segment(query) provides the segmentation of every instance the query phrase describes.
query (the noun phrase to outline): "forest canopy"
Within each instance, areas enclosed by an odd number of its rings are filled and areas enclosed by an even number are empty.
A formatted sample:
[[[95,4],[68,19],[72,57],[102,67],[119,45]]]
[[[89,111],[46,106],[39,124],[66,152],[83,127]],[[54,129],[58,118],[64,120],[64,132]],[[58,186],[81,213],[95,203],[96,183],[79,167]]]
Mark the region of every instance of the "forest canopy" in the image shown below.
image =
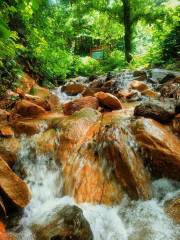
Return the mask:
[[[43,83],[51,83],[56,84],[70,77],[80,75],[89,76],[93,74],[99,74],[110,71],[119,71],[123,69],[128,68],[155,66],[163,66],[169,68],[175,69],[179,68],[180,50],[180,2],[175,0],[69,0],[10,0],[4,1],[0,0],[0,67],[1,91],[6,88],[11,86],[20,75],[22,71],[27,71],[38,76]]]

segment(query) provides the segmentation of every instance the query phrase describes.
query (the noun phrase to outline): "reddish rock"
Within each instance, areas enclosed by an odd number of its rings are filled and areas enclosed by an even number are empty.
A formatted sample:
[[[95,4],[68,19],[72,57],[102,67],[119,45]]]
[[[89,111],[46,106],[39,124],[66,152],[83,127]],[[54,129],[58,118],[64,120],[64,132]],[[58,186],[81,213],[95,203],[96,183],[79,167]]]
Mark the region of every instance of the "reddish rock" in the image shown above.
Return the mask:
[[[46,112],[44,108],[38,105],[26,100],[23,100],[19,101],[16,105],[16,112],[21,115],[25,117],[35,117],[41,114],[44,114]]]
[[[81,98],[68,103],[64,104],[63,108],[64,114],[69,115],[73,114],[76,111],[78,111],[83,108],[87,108],[98,109],[99,106],[98,101],[96,97],[86,96],[88,97],[81,97]]]
[[[122,105],[119,99],[113,95],[109,93],[99,92],[95,94],[95,97],[99,100],[100,104],[101,105],[110,108],[108,109],[117,110],[122,109]]]
[[[86,88],[86,86],[81,84],[73,83],[74,84],[69,84],[62,87],[62,91],[66,93],[68,95],[76,95],[83,92]]]
[[[59,150],[58,151],[58,159],[62,166],[64,178],[65,178],[64,185],[65,194],[72,196],[79,202],[87,202],[107,204],[111,204],[119,202],[123,195],[121,188],[116,182],[114,177],[106,173],[102,168],[102,164],[100,160],[93,147],[93,140],[99,130],[99,123],[101,115],[100,113],[92,109],[87,108],[75,113],[71,116],[67,117],[62,121],[61,121],[59,126],[61,130]]]
[[[132,128],[135,135],[137,141],[140,147],[143,151],[143,155],[145,158],[148,165],[153,174],[157,176],[163,176],[171,178],[176,180],[180,180],[180,174],[179,176],[180,168],[180,140],[174,135],[172,133],[168,128],[152,119],[141,118],[137,120],[132,124]]]
[[[19,207],[23,208],[24,207],[28,204],[31,198],[31,195],[29,190],[25,182],[20,179],[10,168],[6,162],[1,158],[0,159],[0,187],[6,195],[10,198],[13,203]]]
[[[131,82],[130,86],[131,88],[139,91],[142,92],[148,89],[149,87],[144,83],[140,81],[135,80]]]
[[[51,109],[51,107],[47,99],[44,99],[38,96],[28,95],[30,94],[25,94],[24,97],[24,99],[33,103],[37,105],[42,107],[43,108],[47,111],[50,111]]]
[[[145,168],[142,160],[135,151],[135,142],[133,142],[133,137],[130,132],[126,129],[128,128],[127,124],[128,120],[123,115],[119,114],[114,115],[114,114],[110,117],[111,113],[104,115],[101,125],[99,136],[99,144],[103,146],[100,149],[103,158],[107,160],[110,165],[115,172],[116,178],[123,188],[129,195],[131,197],[135,199],[149,199],[151,196],[151,186],[150,179],[148,173]]]

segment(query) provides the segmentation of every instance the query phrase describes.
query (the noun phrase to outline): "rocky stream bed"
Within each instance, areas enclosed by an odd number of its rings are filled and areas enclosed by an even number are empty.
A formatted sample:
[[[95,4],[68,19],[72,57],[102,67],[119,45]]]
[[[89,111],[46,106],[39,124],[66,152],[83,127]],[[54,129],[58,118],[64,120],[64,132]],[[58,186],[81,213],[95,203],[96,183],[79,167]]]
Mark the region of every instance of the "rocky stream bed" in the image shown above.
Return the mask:
[[[16,92],[8,91],[5,97],[0,101],[0,240],[136,240],[180,240],[180,77],[180,73],[158,69],[154,69],[146,71],[122,72],[117,74],[109,73],[105,76],[78,77],[70,80],[64,85],[52,90],[40,87],[35,80],[25,73]]]

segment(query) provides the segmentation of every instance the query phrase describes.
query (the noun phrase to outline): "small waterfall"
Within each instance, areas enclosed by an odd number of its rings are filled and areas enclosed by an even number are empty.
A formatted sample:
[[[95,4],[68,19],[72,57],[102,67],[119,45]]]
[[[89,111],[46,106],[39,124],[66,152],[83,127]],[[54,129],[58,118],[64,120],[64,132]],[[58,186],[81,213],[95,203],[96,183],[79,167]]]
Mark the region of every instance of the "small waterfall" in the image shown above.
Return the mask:
[[[120,204],[115,206],[110,207],[103,205],[95,205],[84,203],[78,205],[83,211],[84,215],[90,224],[94,236],[94,240],[161,240],[167,239],[170,240],[178,240],[180,236],[180,227],[173,224],[171,220],[165,215],[163,208],[164,201],[172,197],[177,196],[180,192],[179,188],[180,184],[166,179],[161,179],[153,182],[153,191],[154,199],[147,201],[132,201],[126,196]],[[45,223],[47,220],[56,209],[61,208],[65,205],[76,205],[75,200],[68,196],[63,196],[63,179],[60,167],[57,166],[52,156],[44,156],[39,154],[34,143],[35,136],[28,138],[26,137],[22,137],[22,146],[19,155],[19,159],[16,166],[16,170],[20,169],[23,170],[25,179],[32,191],[32,200],[28,206],[26,207],[23,215],[19,223],[19,228],[16,232],[17,240],[39,240],[35,238],[31,229],[32,224]]]
[[[180,195],[180,183],[179,183],[166,179],[155,180],[153,183],[153,200],[143,201],[140,200],[136,201],[130,200],[127,195],[118,205],[109,207],[105,205],[84,203],[82,204],[77,204],[73,198],[69,196],[64,196],[63,191],[64,180],[61,167],[57,165],[53,156],[49,155],[42,155],[38,150],[35,141],[35,139],[41,132],[31,137],[22,136],[21,143],[21,149],[19,153],[19,157],[15,167],[16,172],[22,176],[29,186],[32,192],[32,199],[28,206],[25,209],[22,217],[17,227],[12,230],[18,240],[37,240],[34,235],[31,228],[33,224],[42,224],[46,222],[57,209],[60,209],[67,204],[72,205],[76,205],[82,209],[85,217],[90,224],[94,236],[94,240],[166,240],[176,240],[180,239],[180,226],[173,224],[172,220],[165,214],[163,207],[165,201],[174,197]],[[59,98],[62,103],[79,97],[79,95],[74,97],[69,97],[58,88],[54,92]],[[123,88],[132,79],[132,75],[128,74],[127,81],[124,82],[124,76],[119,77],[122,81],[118,82]],[[134,146],[134,142],[129,143],[129,144]]]
[[[66,93],[62,91],[62,87],[60,86],[61,87],[57,87],[53,92],[59,99],[62,104],[64,104],[70,101],[77,99],[81,97],[81,94],[78,94],[74,96],[70,96],[66,94]]]

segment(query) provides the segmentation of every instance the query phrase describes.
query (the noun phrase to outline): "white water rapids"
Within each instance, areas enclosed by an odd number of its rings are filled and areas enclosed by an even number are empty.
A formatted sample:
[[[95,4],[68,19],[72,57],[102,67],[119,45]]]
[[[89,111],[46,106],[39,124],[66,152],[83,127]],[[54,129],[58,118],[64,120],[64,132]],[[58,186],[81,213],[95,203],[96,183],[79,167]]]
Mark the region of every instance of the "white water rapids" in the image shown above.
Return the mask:
[[[153,182],[154,199],[147,201],[132,201],[126,196],[120,204],[114,207],[110,207],[103,205],[94,205],[85,203],[78,205],[83,211],[85,217],[90,224],[94,236],[94,240],[174,240],[178,240],[180,236],[180,227],[172,222],[165,213],[163,209],[163,202],[169,199],[180,194],[180,183],[179,183],[165,179],[161,179]],[[45,223],[48,216],[56,209],[68,204],[73,205],[77,205],[72,197],[62,196],[63,180],[59,169],[51,158],[50,156],[35,156],[35,153],[31,153],[33,146],[33,137],[29,138],[22,138],[22,149],[19,156],[19,163],[26,172],[27,176],[25,179],[32,191],[32,199],[30,203],[26,208],[19,224],[21,230],[17,235],[17,240],[36,240],[31,231],[31,225]]]
[[[93,232],[94,240],[180,240],[180,226],[174,224],[164,211],[163,206],[165,201],[180,194],[180,183],[164,179],[157,180],[153,182],[153,199],[146,201],[132,201],[126,195],[119,205],[111,207],[103,205],[95,205],[86,203],[82,204],[77,204],[74,199],[68,196],[63,196],[63,179],[60,167],[57,166],[52,156],[39,155],[36,151],[33,141],[34,136],[30,137],[22,137],[21,145],[22,145],[16,168],[24,169],[25,175],[25,180],[29,186],[32,192],[32,199],[28,206],[25,209],[22,217],[17,227],[13,231],[18,240],[37,240],[30,229],[33,224],[41,224],[45,223],[47,218],[53,213],[54,209],[61,208],[65,205],[76,205],[82,209],[85,217],[90,224],[92,232]],[[64,98],[64,102],[70,99],[66,96],[61,94],[60,99]],[[60,94],[57,89],[56,94]]]

